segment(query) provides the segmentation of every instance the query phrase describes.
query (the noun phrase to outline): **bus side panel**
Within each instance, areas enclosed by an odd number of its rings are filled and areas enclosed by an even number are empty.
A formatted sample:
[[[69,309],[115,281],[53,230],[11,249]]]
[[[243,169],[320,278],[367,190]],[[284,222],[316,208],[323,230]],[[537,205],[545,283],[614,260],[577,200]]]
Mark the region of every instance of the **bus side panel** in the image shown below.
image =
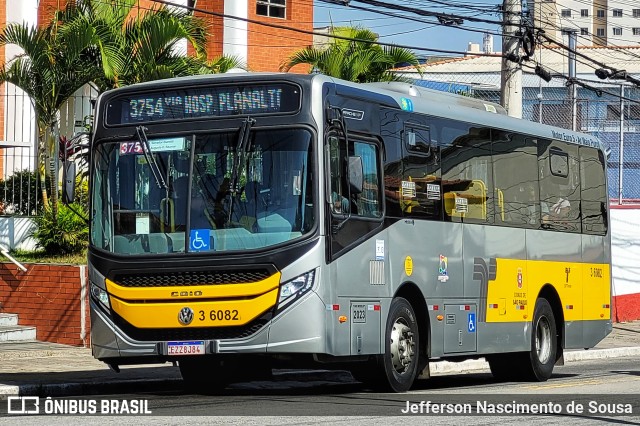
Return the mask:
[[[544,286],[550,283],[558,294],[564,318],[564,338],[565,348],[583,347],[583,298],[582,273],[584,266],[582,262],[582,235],[574,233],[561,233],[550,231],[527,230],[527,257],[531,260],[529,270],[529,303],[532,307],[531,315],[533,315],[533,309],[537,297]],[[555,323],[560,324],[557,318]]]
[[[464,244],[465,280],[464,293],[465,299],[474,299],[478,301],[476,320],[477,324],[478,352],[484,353],[523,351],[530,349],[529,336],[530,311],[534,308],[525,302],[528,290],[525,229],[466,224],[464,228]]]
[[[585,323],[583,339],[583,347],[592,347],[609,334],[612,328],[611,317],[611,271],[607,249],[607,237],[603,236],[582,234],[583,260],[585,264],[583,271],[583,294],[584,316]]]

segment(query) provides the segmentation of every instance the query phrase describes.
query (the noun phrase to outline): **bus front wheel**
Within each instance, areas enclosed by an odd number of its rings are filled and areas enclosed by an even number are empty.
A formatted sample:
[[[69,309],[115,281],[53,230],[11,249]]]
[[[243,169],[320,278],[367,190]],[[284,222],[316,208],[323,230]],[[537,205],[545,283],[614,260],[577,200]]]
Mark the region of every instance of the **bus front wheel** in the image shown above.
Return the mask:
[[[399,297],[392,300],[386,325],[385,340],[385,352],[382,357],[380,366],[385,377],[388,388],[396,392],[404,392],[410,389],[418,373],[419,355],[419,337],[418,326],[413,308],[406,299]]]

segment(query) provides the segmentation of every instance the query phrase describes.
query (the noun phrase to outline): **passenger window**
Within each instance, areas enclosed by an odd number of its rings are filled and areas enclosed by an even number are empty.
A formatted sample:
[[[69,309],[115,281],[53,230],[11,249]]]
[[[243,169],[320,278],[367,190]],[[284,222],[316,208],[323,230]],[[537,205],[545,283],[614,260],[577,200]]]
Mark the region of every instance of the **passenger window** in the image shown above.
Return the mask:
[[[445,220],[456,222],[475,223],[493,223],[493,184],[490,130],[487,128],[470,126],[452,141],[442,141],[446,144],[441,147],[442,163],[442,186]],[[450,133],[443,130],[443,134]]]
[[[608,219],[607,216],[607,205],[608,201],[605,183],[605,159],[602,151],[590,147],[582,146],[579,148],[581,165],[580,172],[581,179],[582,217],[582,232],[586,234],[603,235],[607,234]]]
[[[404,160],[404,174],[399,190],[402,210],[405,217],[409,217],[433,219],[442,219],[441,201],[442,197],[441,184],[441,170],[439,154],[439,147],[431,142],[430,127],[414,123],[405,123],[403,134],[404,143],[406,154]]]
[[[546,229],[559,230],[571,232],[581,232],[580,217],[580,176],[578,150],[578,146],[569,144],[564,142],[544,140],[538,144],[538,159],[540,190],[540,204],[542,219],[542,227]]]
[[[499,131],[493,131],[492,135],[493,141],[493,149],[495,192],[495,223],[510,226],[538,229],[540,224],[540,211],[539,192],[537,172],[537,140],[526,138],[522,135]]]

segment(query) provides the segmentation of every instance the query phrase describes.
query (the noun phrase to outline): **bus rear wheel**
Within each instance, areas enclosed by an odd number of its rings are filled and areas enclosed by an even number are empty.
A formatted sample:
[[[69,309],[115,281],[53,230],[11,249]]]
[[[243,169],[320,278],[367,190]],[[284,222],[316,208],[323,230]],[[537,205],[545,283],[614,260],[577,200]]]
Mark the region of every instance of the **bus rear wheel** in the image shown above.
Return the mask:
[[[487,357],[492,374],[496,379],[504,381],[513,380],[538,381],[546,381],[551,377],[557,354],[557,335],[555,319],[549,302],[543,298],[538,298],[534,310],[534,318],[532,324],[532,333],[529,352],[509,353],[492,355]]]
[[[551,377],[556,359],[557,347],[557,333],[555,320],[552,309],[548,301],[543,298],[539,298],[535,304],[531,344],[531,349],[529,353],[529,364],[527,369],[525,370],[530,380],[539,381],[546,381]]]

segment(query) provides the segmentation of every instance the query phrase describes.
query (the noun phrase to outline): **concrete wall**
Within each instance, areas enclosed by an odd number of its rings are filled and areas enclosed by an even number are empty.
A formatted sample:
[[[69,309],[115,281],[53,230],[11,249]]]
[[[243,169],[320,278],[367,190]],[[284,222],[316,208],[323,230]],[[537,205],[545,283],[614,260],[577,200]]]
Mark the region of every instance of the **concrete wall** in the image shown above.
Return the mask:
[[[640,209],[637,205],[635,208],[615,208],[611,210],[612,252],[613,300],[614,307],[613,318],[616,322],[632,321],[640,319],[640,227],[637,222],[640,215]]]
[[[36,227],[32,219],[27,217],[17,217],[5,216],[0,218],[0,247],[9,249],[10,250],[16,249],[27,250],[36,250],[36,241],[32,238],[28,237],[28,234]]]

